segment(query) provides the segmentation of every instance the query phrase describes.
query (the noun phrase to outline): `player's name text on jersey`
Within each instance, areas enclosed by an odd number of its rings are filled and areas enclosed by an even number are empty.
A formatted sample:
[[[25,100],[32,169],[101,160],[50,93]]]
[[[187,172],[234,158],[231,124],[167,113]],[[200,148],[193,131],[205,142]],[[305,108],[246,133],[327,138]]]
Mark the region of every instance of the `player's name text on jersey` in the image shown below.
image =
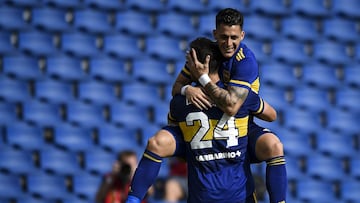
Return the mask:
[[[223,159],[233,159],[241,156],[242,153],[238,150],[237,151],[231,152],[222,152],[209,154],[201,155],[196,156],[196,160],[200,162],[205,161],[209,161]]]

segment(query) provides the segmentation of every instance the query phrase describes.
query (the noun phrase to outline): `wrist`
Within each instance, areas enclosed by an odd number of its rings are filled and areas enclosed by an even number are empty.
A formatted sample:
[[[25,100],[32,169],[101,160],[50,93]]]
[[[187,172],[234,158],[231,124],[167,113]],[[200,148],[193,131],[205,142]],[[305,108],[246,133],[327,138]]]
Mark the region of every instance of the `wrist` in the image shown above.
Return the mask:
[[[186,89],[191,85],[186,85],[182,87],[181,90],[181,95],[186,95]]]
[[[209,76],[207,75],[209,74],[204,74],[200,76],[198,80],[200,84],[204,87],[210,82],[211,82],[211,80]]]

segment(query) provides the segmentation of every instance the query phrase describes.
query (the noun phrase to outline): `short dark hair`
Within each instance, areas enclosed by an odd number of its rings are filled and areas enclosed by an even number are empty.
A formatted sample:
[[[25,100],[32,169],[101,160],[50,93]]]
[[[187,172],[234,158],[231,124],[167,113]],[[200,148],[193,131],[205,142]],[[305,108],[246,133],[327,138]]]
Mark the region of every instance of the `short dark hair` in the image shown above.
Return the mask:
[[[222,24],[230,26],[235,25],[239,25],[241,29],[242,28],[243,28],[244,19],[243,14],[239,11],[235,9],[231,8],[226,8],[219,11],[216,16],[216,28],[217,28]]]
[[[222,57],[222,56],[215,41],[213,41],[205,37],[200,37],[190,42],[190,48],[193,48],[196,52],[198,60],[202,63],[204,63],[207,55],[210,55],[209,69],[209,73],[216,73],[220,64]]]

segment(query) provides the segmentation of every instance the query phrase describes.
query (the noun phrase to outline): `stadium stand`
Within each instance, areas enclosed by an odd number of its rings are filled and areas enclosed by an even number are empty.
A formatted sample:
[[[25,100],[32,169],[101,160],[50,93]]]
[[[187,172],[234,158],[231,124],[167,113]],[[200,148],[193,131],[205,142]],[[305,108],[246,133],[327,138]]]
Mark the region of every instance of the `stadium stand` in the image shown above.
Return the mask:
[[[358,193],[360,173],[359,146],[359,114],[360,70],[358,66],[360,59],[359,31],[360,5],[359,0],[294,0],[290,1],[274,0],[263,1],[209,0],[205,1],[175,0],[161,1],[151,0],[0,0],[0,203],[75,203],[94,202],[94,194],[102,175],[109,171],[120,147],[135,149],[141,155],[148,139],[166,123],[167,104],[171,97],[171,83],[184,65],[185,53],[189,41],[198,36],[212,37],[216,12],[222,8],[231,7],[237,8],[245,14],[244,29],[246,36],[244,42],[253,50],[258,60],[261,73],[260,95],[278,110],[278,121],[270,123],[259,120],[255,122],[272,130],[280,137],[285,149],[289,182],[288,203],[325,202],[351,203],[360,201]],[[185,17],[186,23],[179,26],[164,17]],[[167,177],[170,171],[165,160],[160,171],[160,177]],[[52,151],[61,152],[60,158],[54,159]],[[76,168],[67,165],[76,162]],[[266,196],[261,203],[269,201]],[[163,87],[164,95],[159,92]],[[173,64],[173,71],[168,69]]]

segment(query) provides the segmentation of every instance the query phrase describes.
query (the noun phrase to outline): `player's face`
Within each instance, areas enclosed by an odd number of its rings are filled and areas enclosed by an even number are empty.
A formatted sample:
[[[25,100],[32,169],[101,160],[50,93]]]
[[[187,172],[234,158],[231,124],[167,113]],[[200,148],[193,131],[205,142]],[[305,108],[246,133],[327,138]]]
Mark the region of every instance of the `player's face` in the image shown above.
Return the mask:
[[[244,32],[239,25],[234,25],[230,26],[222,24],[217,28],[217,29],[213,31],[214,37],[216,40],[218,44],[220,50],[222,54],[225,58],[229,58],[233,56],[240,43],[244,38],[245,33]]]

